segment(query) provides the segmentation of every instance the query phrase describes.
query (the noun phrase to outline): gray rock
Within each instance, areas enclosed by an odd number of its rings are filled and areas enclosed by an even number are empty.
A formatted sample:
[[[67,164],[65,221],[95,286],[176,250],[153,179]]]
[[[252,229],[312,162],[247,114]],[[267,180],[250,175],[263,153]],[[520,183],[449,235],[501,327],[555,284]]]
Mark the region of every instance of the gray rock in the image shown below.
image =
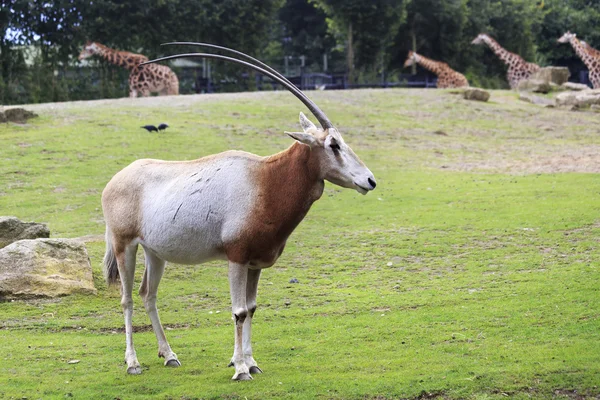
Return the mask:
[[[519,95],[519,99],[533,104],[541,105],[545,106],[554,105],[554,100],[538,96],[533,95],[526,93],[520,93]]]
[[[551,83],[554,83],[558,85],[561,85],[567,81],[570,75],[570,73],[567,67],[543,67],[538,71],[531,75],[529,79],[532,80],[540,80]]]
[[[0,299],[13,299],[39,297],[56,297],[75,293],[92,294],[96,293],[93,282],[92,271],[87,251],[83,243],[70,239],[38,239],[34,240],[22,240],[14,243],[0,250]]]
[[[472,100],[485,102],[489,101],[490,93],[482,89],[470,87],[465,89],[462,94],[463,98],[468,100]]]
[[[555,99],[555,102],[557,106],[566,106],[575,105],[577,101],[576,98],[579,93],[580,92],[567,91],[569,92],[564,92],[557,95]]]
[[[600,89],[594,90],[588,90],[576,92],[571,91],[562,93],[556,96],[555,101],[557,106],[571,106],[575,108],[575,109],[590,106],[594,104],[600,104]]]
[[[8,216],[4,217],[0,217],[0,249],[16,241],[24,239],[49,238],[50,234],[48,227],[43,224],[31,222],[23,222],[15,217]]]
[[[577,91],[590,90],[589,86],[585,85],[586,84],[581,84],[570,82],[565,82],[560,86],[568,90],[575,91]]]
[[[526,91],[540,93],[549,93],[553,88],[550,82],[542,80],[536,79],[527,79],[519,82],[517,86],[517,90],[522,91]]]

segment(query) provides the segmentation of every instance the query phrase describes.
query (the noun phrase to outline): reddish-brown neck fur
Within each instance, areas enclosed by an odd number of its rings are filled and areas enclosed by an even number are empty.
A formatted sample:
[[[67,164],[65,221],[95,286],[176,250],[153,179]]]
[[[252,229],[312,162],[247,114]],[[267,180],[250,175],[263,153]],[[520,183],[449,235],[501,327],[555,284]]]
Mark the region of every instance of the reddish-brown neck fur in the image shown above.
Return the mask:
[[[313,202],[320,198],[322,194],[324,183],[320,176],[320,166],[314,150],[306,145],[296,143],[284,151],[267,158],[264,162],[259,164],[254,171],[256,182],[258,200],[250,214],[252,220],[247,222],[247,226],[241,238],[234,243],[225,244],[225,251],[229,260],[240,263],[261,264],[271,265],[280,255],[287,239],[309,210]]]

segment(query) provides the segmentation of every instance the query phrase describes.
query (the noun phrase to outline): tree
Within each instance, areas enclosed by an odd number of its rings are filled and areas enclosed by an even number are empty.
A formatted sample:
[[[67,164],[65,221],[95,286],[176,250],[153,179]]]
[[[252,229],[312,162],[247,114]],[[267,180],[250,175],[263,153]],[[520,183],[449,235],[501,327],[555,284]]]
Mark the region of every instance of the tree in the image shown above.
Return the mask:
[[[356,80],[355,67],[363,70],[374,69],[383,65],[393,38],[404,19],[406,3],[400,0],[373,0],[369,1],[357,0],[313,0],[318,6],[324,10],[328,17],[329,29],[339,38],[345,37],[345,47],[347,58],[347,71],[351,84]]]

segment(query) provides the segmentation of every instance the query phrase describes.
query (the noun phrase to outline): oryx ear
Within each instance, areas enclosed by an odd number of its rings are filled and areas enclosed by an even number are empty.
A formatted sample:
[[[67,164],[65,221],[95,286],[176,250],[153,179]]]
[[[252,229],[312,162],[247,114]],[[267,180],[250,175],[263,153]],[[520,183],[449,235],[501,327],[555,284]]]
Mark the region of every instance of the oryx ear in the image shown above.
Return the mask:
[[[312,128],[317,129],[315,125],[301,112],[300,111],[299,118],[300,124],[305,133],[306,132]]]
[[[286,134],[297,141],[310,146],[314,146],[318,145],[318,141],[317,140],[313,135],[309,133],[299,132],[289,132],[285,131]]]

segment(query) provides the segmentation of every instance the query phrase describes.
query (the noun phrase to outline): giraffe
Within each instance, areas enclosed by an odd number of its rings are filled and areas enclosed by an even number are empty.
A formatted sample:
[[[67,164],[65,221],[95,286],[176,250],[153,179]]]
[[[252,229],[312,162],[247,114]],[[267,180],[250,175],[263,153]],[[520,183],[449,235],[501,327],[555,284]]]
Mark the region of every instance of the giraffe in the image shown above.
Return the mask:
[[[576,38],[576,34],[568,31],[557,41],[560,43],[570,43],[575,51],[576,53],[587,67],[589,71],[589,78],[594,89],[600,88],[600,52],[594,49],[586,43],[584,44]]]
[[[451,88],[469,86],[468,82],[464,75],[454,70],[446,63],[435,61],[418,54],[412,51],[409,51],[404,67],[408,67],[416,63],[420,65],[438,76],[437,85],[436,83],[437,88]]]
[[[594,48],[586,42],[582,40],[580,42],[588,52],[590,54],[596,56],[600,56],[600,51]]]
[[[96,42],[87,42],[78,58],[80,60],[96,55],[100,56],[110,63],[123,67],[130,71],[129,82],[129,97],[135,98],[139,94],[142,96],[149,96],[151,92],[157,92],[162,95],[179,95],[179,82],[175,73],[167,66],[156,64],[151,64],[140,66],[140,64],[149,60],[147,56],[128,52],[115,50]]]
[[[511,89],[515,89],[520,81],[529,78],[533,73],[538,71],[540,68],[537,64],[526,62],[523,58],[516,54],[508,51],[502,47],[493,39],[489,35],[481,33],[472,42],[472,44],[480,44],[484,43],[488,45],[497,56],[508,66],[507,77]]]

